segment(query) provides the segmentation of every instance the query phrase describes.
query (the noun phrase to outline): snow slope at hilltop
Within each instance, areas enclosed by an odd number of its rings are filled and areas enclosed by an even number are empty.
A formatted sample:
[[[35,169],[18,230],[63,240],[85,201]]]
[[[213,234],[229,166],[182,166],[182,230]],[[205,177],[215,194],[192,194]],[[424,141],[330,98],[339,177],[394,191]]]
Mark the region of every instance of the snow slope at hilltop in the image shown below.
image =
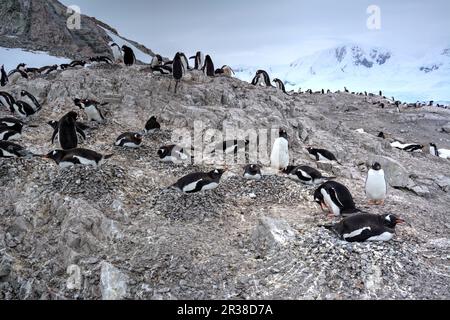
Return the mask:
[[[257,69],[266,69],[272,78],[278,77],[284,81],[287,89],[299,90],[297,88],[318,90],[323,89],[329,89],[333,91],[340,90],[345,86],[352,91],[362,91],[377,92],[382,89],[386,96],[393,96],[397,99],[410,102],[435,100],[433,101],[450,101],[450,50],[437,50],[430,53],[421,59],[415,59],[408,56],[403,56],[382,48],[372,47],[364,47],[354,44],[349,44],[322,51],[312,55],[303,57],[288,65],[272,67],[235,67],[237,77],[245,81],[251,81]]]
[[[0,47],[0,65],[4,65],[6,70],[9,71],[16,68],[18,64],[22,63],[26,63],[30,67],[41,67],[47,65],[60,64],[70,62],[70,60],[63,58],[52,56],[47,53],[36,51],[38,52],[27,51],[17,48],[13,49]]]
[[[100,26],[107,34],[112,40],[114,42],[120,46],[121,48],[124,44],[125,45],[129,47],[133,50],[137,60],[140,60],[141,62],[148,63],[152,60],[152,56],[148,54],[145,53],[133,45],[129,42],[118,36],[112,32],[107,29]]]

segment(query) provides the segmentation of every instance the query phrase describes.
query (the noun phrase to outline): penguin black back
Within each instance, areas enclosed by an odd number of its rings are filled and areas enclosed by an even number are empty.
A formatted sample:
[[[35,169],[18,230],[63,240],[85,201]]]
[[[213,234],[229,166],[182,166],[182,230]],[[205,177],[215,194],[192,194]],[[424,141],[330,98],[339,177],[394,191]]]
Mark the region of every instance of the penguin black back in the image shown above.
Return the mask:
[[[174,58],[173,63],[173,68],[172,66],[173,72],[173,76],[176,81],[180,81],[183,76],[184,72],[183,68],[183,64],[182,62],[180,53],[177,53]]]
[[[124,62],[126,66],[131,66],[136,62],[136,58],[133,50],[129,47],[123,44],[122,49],[124,53]]]
[[[1,68],[1,74],[0,83],[1,87],[3,87],[7,85],[9,81],[8,76],[4,68],[4,65],[2,65]]]
[[[210,56],[208,55],[206,55],[204,68],[203,68],[206,75],[210,77],[214,77],[215,75],[215,71],[214,64]]]
[[[76,121],[78,116],[76,112],[72,111],[61,118],[58,125],[59,133],[59,140],[62,150],[68,150],[77,148],[78,144],[77,132],[76,125]]]

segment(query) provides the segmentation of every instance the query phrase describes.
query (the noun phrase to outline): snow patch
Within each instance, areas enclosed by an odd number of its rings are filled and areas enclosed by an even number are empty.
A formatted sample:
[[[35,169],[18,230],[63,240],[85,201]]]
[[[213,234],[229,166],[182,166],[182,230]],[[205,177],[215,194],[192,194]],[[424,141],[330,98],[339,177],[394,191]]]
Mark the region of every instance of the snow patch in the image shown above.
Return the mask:
[[[0,65],[4,65],[6,70],[10,71],[16,68],[18,64],[23,63],[27,64],[28,67],[40,67],[48,65],[61,64],[70,62],[70,60],[65,58],[58,57],[52,56],[45,52],[34,51],[26,51],[22,49],[18,48],[13,49],[9,48],[0,47]]]

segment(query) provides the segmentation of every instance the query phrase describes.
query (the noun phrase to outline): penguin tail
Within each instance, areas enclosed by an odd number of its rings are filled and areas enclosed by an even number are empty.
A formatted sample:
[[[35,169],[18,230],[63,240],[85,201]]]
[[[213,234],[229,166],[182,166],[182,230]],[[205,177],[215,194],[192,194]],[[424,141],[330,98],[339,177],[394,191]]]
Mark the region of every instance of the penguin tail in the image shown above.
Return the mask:
[[[104,106],[109,105],[109,102],[103,102],[105,103],[101,103],[100,106]]]
[[[324,228],[328,230],[332,230],[334,229],[334,225],[332,224],[321,224],[317,226],[320,228]]]
[[[115,155],[113,154],[107,154],[109,155],[105,155],[104,158],[106,160],[111,158]]]
[[[37,128],[40,126],[36,125],[26,125],[30,128]]]
[[[323,177],[324,180],[328,181],[337,179],[338,178],[333,176],[331,177]]]

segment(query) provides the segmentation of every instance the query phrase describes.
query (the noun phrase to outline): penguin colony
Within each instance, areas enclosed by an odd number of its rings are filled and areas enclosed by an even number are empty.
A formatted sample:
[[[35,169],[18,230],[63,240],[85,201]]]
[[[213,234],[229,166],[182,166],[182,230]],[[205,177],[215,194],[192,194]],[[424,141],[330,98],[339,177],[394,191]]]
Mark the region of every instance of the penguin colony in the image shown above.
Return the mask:
[[[343,240],[352,242],[373,241],[388,241],[394,237],[396,225],[406,222],[393,214],[385,214],[380,216],[364,212],[357,208],[349,189],[344,185],[336,181],[336,177],[323,176],[321,172],[307,165],[290,165],[289,150],[289,138],[286,130],[280,128],[278,137],[274,142],[270,159],[272,168],[288,178],[308,186],[314,187],[314,201],[332,217],[343,217],[339,223],[321,226],[334,232]],[[0,107],[10,111],[16,118],[10,117],[0,118],[0,158],[40,158],[52,160],[62,169],[78,165],[90,166],[97,168],[115,155],[105,155],[78,146],[87,139],[85,131],[91,129],[88,125],[78,122],[79,114],[72,110],[59,119],[47,122],[53,130],[51,139],[52,143],[59,143],[60,148],[38,156],[11,141],[20,139],[22,130],[33,117],[38,115],[43,106],[31,93],[21,90],[18,100],[7,92],[0,91]],[[31,79],[37,75],[45,76],[60,70],[81,67],[91,64],[123,64],[128,68],[138,62],[132,48],[111,43],[112,57],[100,56],[73,61],[69,64],[47,66],[40,68],[27,68],[25,64],[20,64],[13,70],[7,74],[2,65],[1,72],[1,86],[4,87],[20,78]],[[154,56],[150,64],[152,73],[172,76],[175,81],[175,94],[185,74],[192,70],[200,70],[206,77],[222,76],[233,77],[234,71],[226,65],[216,70],[211,57],[200,52],[188,59],[184,53],[177,52],[172,61],[166,61],[159,55]],[[209,172],[195,172],[181,178],[169,188],[188,194],[206,191],[218,188],[222,177],[228,169],[214,169]],[[383,205],[387,195],[387,186],[385,174],[379,163],[374,163],[368,172],[365,188],[368,203],[374,205]],[[126,132],[117,137],[113,146],[123,148],[138,148],[142,145],[144,137],[160,130],[161,126],[156,117],[152,115],[141,132]],[[85,113],[89,121],[105,125],[107,120],[101,108],[108,104],[76,97],[73,101],[74,106]],[[161,146],[156,152],[161,161],[179,163],[191,158],[190,154],[177,145]],[[333,153],[328,150],[308,146],[305,150],[313,161],[329,161],[342,165]],[[249,164],[243,170],[243,179],[258,181],[263,179],[262,167],[257,164]],[[389,105],[395,105],[398,110],[405,105],[396,100],[383,97],[381,90],[378,98],[374,94],[358,93],[376,101],[383,108]],[[216,148],[227,153],[235,153],[241,148],[245,148],[249,141],[225,141]],[[259,69],[252,81],[252,85],[273,87],[268,72]],[[409,152],[422,152],[425,146],[416,144],[404,144],[396,140],[391,146]],[[447,150],[437,148],[435,144],[430,143],[430,153],[436,156],[447,155]],[[279,79],[273,79],[276,88],[289,95],[303,93],[286,92],[284,83]],[[189,60],[195,60],[194,68],[189,67]],[[325,90],[321,89],[317,94],[325,94]],[[310,88],[305,94],[314,94]],[[385,139],[382,131],[378,136]],[[351,94],[348,89],[344,88],[345,93]]]

